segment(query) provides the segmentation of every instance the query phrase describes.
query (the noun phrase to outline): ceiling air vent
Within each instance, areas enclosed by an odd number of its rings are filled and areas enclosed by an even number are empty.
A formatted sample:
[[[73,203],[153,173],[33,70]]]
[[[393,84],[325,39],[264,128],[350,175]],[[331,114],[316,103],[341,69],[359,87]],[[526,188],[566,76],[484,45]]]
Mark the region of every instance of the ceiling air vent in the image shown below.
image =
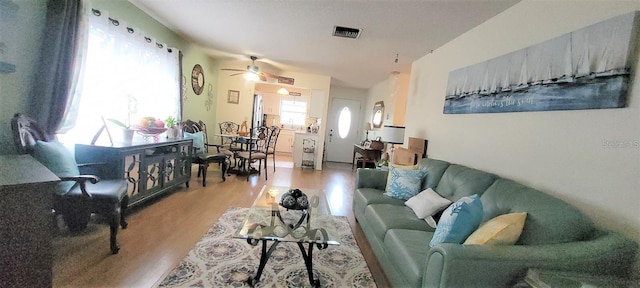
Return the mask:
[[[334,26],[334,29],[333,36],[340,37],[355,39],[357,39],[360,35],[362,31],[362,29],[339,26]]]

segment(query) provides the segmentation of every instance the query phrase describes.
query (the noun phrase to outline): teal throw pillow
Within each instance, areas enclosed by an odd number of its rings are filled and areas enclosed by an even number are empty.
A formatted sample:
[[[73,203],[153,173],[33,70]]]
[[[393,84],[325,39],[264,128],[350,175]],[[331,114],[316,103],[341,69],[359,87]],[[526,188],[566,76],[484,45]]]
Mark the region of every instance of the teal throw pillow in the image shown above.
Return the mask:
[[[477,194],[469,196],[463,197],[448,207],[443,213],[438,223],[433,236],[430,242],[430,246],[433,247],[441,243],[452,243],[461,244],[478,228],[482,221],[483,213],[483,209],[481,201]]]
[[[76,163],[74,157],[66,147],[62,143],[54,141],[51,142],[37,141],[33,148],[34,148],[33,157],[46,167],[58,177],[71,177],[80,175],[80,173]],[[70,188],[76,183],[71,181],[63,181],[58,184],[58,189],[55,193],[63,194],[70,190]]]
[[[421,190],[422,183],[426,175],[425,171],[417,169],[407,169],[397,168],[393,166],[390,166],[387,186],[384,195],[397,199],[406,200],[418,194]]]
[[[192,133],[184,132],[184,138],[187,139],[193,139],[193,147],[196,148],[195,151],[196,154],[203,154],[205,150],[203,149],[205,148],[204,141],[204,135],[202,131],[198,131],[200,132]]]

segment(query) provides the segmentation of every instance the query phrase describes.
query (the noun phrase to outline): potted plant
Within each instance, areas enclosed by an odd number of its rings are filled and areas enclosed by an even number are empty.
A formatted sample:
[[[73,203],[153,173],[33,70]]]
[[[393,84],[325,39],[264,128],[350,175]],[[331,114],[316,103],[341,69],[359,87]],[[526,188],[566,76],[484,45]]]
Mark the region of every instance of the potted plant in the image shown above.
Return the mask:
[[[116,142],[122,142],[127,143],[132,141],[134,130],[130,129],[131,128],[118,120],[109,118],[110,119],[105,119],[108,121],[113,124],[119,128],[120,128],[120,133],[117,132],[117,130],[111,131],[111,137],[113,137]]]
[[[168,116],[164,121],[167,128],[167,134],[166,132],[167,138],[176,138],[178,135],[178,128],[177,126],[178,122],[176,118],[172,116]]]

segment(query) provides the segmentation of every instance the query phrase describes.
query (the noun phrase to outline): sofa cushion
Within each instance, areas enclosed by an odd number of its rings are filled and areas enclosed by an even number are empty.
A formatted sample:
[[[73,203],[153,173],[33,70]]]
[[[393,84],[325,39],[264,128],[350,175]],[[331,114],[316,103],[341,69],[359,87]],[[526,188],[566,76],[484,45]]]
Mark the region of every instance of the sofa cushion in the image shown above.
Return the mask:
[[[410,287],[422,287],[422,279],[425,268],[430,247],[425,243],[433,236],[433,232],[415,230],[399,229],[390,229],[385,236],[383,244],[385,251],[388,256],[389,260],[397,269],[402,275]]]
[[[478,228],[482,220],[483,211],[482,204],[478,195],[474,194],[474,195],[463,197],[451,205],[444,211],[435,231],[434,235],[429,244],[432,248],[433,247],[441,243],[453,243],[462,244],[468,236]]]
[[[371,204],[384,204],[403,205],[404,200],[392,198],[384,195],[383,192],[385,191],[372,188],[357,188],[354,193],[353,209],[356,217],[363,217],[366,207]]]
[[[516,243],[522,232],[527,214],[528,213],[523,212],[519,213],[512,213],[500,215],[484,223],[466,239],[463,244],[468,245],[512,245]]]
[[[407,169],[397,168],[393,166],[390,166],[385,194],[390,197],[398,199],[406,200],[414,196],[421,191],[422,183],[425,177],[425,173],[423,170],[415,169]]]
[[[430,188],[435,188],[440,181],[442,176],[450,164],[448,162],[431,158],[424,158],[419,161],[418,165],[421,170],[425,171],[427,175],[422,187],[422,190]]]
[[[473,194],[482,195],[487,188],[494,182],[497,177],[493,174],[460,165],[453,164],[448,166],[435,190],[444,197],[449,199],[454,202],[463,197],[473,195]]]
[[[424,220],[417,218],[411,209],[403,205],[383,204],[371,204],[365,208],[364,220],[365,218],[368,225],[376,237],[381,240],[384,239],[386,233],[389,229],[398,228],[411,230],[434,231]],[[428,241],[428,238],[423,241]]]
[[[516,244],[529,245],[551,244],[583,240],[589,237],[595,229],[593,222],[576,208],[559,199],[508,179],[499,178],[481,197],[484,210],[483,220],[494,218],[498,215],[517,212],[528,212],[523,232]]]

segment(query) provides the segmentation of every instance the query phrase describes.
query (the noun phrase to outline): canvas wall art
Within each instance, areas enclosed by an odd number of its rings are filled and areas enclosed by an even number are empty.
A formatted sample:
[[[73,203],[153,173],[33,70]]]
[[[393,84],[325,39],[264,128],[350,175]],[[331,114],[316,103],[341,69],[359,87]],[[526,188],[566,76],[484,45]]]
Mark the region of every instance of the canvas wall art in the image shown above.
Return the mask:
[[[584,28],[538,44],[480,63],[452,71],[449,75],[444,107],[444,114],[489,113],[586,109],[619,108],[626,107],[627,98],[631,77],[631,67],[637,48],[638,18],[637,13],[629,13]]]

